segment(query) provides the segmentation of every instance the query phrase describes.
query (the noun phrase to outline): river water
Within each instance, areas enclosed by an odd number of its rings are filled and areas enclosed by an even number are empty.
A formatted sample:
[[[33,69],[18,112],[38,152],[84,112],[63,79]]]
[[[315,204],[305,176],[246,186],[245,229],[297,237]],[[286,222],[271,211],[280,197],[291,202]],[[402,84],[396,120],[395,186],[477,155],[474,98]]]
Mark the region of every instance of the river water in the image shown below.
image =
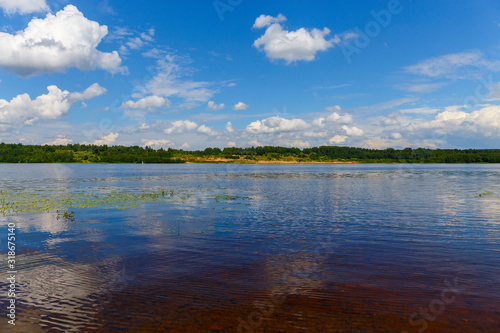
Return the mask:
[[[15,225],[16,265],[16,326],[8,325],[7,308],[9,300],[2,296],[0,331],[29,332],[425,332],[500,332],[500,165],[331,164],[267,165],[190,164],[180,165],[52,164],[2,164],[0,170],[3,205],[13,202],[20,207],[0,215],[0,258],[2,262],[2,295],[7,296],[7,225]]]

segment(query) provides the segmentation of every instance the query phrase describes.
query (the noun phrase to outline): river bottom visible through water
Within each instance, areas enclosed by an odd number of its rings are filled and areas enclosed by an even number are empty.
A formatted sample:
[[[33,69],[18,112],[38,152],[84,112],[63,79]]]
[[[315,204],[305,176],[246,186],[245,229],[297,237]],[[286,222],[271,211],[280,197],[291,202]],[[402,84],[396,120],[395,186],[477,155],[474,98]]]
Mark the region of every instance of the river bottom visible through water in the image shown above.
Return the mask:
[[[228,165],[2,164],[0,168],[0,197],[2,208],[0,219],[1,299],[0,332],[419,332],[500,332],[500,165],[418,165],[400,164],[382,165],[344,164],[298,165]],[[8,233],[15,233],[15,325],[9,324],[9,274]]]

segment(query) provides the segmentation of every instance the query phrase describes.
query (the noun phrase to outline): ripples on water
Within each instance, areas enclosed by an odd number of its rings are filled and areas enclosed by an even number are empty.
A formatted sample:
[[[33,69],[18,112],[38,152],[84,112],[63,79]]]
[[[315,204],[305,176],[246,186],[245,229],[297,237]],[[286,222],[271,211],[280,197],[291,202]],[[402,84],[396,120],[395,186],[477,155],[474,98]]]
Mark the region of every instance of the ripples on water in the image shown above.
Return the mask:
[[[283,332],[327,332],[331,331],[416,332],[424,326],[422,317],[409,318],[411,314],[430,307],[450,282],[455,284],[462,292],[438,314],[426,318],[426,332],[500,332],[500,202],[499,165],[479,165],[95,165],[0,165],[1,189],[12,192],[35,191],[44,195],[84,193],[98,196],[112,189],[129,193],[170,189],[191,195],[177,202],[142,202],[135,208],[119,209],[102,206],[95,208],[74,208],[75,220],[57,217],[56,211],[10,214],[1,218],[0,244],[5,244],[8,222],[17,224],[18,299],[16,329],[20,332],[100,331],[105,332],[235,332],[239,326],[242,331]],[[2,319],[0,330],[13,330]]]

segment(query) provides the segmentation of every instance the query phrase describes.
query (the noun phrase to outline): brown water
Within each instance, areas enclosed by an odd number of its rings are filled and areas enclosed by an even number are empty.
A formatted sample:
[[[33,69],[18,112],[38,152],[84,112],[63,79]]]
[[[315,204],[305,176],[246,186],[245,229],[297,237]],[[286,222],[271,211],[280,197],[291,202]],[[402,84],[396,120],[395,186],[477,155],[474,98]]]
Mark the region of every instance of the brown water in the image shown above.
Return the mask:
[[[500,332],[500,166],[485,165],[175,165],[0,165],[0,176],[4,189],[46,191],[56,189],[68,194],[79,191],[96,195],[110,189],[129,191],[171,189],[190,194],[175,202],[145,202],[134,208],[74,208],[75,220],[58,218],[55,212],[9,214],[1,219],[0,246],[6,248],[7,224],[13,221],[17,227],[17,281],[16,326],[8,325],[5,313],[0,323],[0,331],[7,332],[383,332]],[[7,284],[3,278],[1,285],[6,294]],[[6,299],[1,299],[1,308],[6,309]]]

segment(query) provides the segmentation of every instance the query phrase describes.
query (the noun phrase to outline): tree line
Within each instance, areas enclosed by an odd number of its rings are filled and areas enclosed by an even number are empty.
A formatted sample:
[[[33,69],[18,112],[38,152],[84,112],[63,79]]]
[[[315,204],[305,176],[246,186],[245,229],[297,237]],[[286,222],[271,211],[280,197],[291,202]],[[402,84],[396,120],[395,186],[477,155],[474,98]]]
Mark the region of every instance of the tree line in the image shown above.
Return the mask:
[[[154,149],[150,147],[128,146],[87,145],[83,144],[51,145],[29,145],[0,143],[0,163],[154,163],[217,162],[250,163],[262,161],[324,162],[343,161],[352,161],[364,163],[500,163],[500,149],[449,149],[407,148],[398,150],[393,148],[381,149],[373,149],[339,146],[323,146],[303,149],[274,146],[270,146],[242,148],[207,148],[203,150],[189,151],[171,148],[165,149]]]

